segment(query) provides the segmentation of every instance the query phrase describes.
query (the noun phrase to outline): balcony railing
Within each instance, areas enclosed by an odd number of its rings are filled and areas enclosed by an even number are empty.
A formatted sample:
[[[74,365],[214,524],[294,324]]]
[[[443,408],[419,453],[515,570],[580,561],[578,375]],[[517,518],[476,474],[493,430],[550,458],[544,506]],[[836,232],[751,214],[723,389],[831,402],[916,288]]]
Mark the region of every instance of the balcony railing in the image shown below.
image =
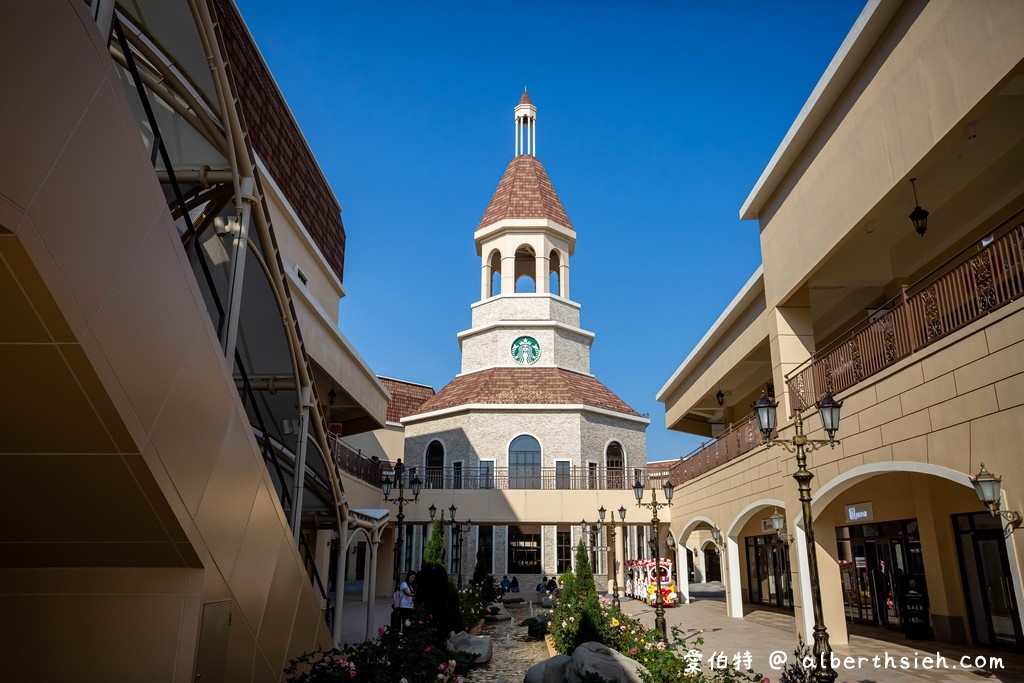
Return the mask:
[[[932,275],[905,289],[902,294],[872,313],[866,321],[786,377],[792,405],[805,408],[817,401],[827,392],[837,394],[1008,303],[1024,295],[1024,225],[1018,224],[984,248],[959,257]]]
[[[382,480],[382,464],[379,459],[371,458],[350,447],[332,433],[329,437],[333,459],[339,469],[351,475],[376,487],[380,487]]]
[[[623,469],[594,468],[575,466],[566,468],[558,467],[491,467],[487,466],[461,467],[442,467],[415,471],[423,482],[423,489],[513,490],[522,489],[551,490],[630,490],[636,478],[646,484],[646,474],[644,469],[637,469],[629,473]],[[413,473],[407,470],[406,477],[411,477]]]
[[[697,477],[756,448],[761,442],[761,435],[755,414],[752,413],[741,421],[736,423],[718,439],[702,445],[672,465],[668,475],[669,480],[677,486]]]

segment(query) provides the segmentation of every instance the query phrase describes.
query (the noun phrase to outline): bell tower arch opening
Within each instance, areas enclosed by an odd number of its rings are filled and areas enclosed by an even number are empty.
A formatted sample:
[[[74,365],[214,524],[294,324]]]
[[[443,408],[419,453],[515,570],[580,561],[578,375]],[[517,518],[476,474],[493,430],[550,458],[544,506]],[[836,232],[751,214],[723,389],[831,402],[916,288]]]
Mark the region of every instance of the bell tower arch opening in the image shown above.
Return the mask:
[[[485,277],[485,290],[483,298],[488,298],[501,294],[501,253],[496,249],[491,252],[486,268]]]
[[[528,245],[523,245],[518,247],[515,253],[515,293],[535,293],[537,290],[537,284],[535,279],[536,273],[536,255],[532,247]]]
[[[561,282],[560,259],[558,250],[551,250],[549,258],[549,286],[548,291],[553,294],[565,298],[560,287]]]

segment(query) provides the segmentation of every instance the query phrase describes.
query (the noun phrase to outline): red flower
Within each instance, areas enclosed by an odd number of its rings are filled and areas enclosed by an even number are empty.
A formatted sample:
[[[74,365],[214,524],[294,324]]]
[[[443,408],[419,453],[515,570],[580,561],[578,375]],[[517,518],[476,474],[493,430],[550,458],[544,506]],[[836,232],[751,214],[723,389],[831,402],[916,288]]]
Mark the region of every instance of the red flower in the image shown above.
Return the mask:
[[[428,646],[424,649],[424,653],[429,653],[431,649],[430,646]]]

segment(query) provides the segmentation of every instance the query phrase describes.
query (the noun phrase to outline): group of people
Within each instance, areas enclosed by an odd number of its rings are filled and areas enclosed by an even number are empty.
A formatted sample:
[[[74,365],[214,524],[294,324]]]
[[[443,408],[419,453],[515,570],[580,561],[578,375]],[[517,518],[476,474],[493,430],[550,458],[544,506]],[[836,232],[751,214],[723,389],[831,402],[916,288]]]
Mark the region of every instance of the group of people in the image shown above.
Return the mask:
[[[506,574],[499,583],[501,590],[506,593],[517,593],[520,591],[518,579],[515,575],[510,579]],[[542,593],[546,592],[553,593],[558,590],[556,578],[554,577],[549,578],[544,576],[536,587],[537,593]]]

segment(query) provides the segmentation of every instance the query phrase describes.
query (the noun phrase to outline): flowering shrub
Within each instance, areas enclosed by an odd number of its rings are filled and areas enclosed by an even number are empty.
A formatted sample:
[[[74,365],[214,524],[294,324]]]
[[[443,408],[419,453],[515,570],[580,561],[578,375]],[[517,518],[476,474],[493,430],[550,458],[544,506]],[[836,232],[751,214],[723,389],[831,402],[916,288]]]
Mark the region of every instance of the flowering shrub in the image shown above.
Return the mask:
[[[629,617],[606,601],[598,599],[586,552],[581,543],[577,549],[576,559],[577,573],[562,576],[563,590],[549,616],[548,629],[553,638],[556,650],[562,654],[569,654],[584,642],[597,641],[630,657],[644,666],[647,671],[640,676],[647,683],[661,683],[665,681],[686,681],[690,683],[738,683],[743,681],[760,683],[765,679],[754,671],[740,670],[727,661],[713,668],[705,664],[700,648],[704,639],[699,635],[688,644],[677,627],[673,627],[670,643],[662,642],[658,630],[647,628],[636,619]]]
[[[459,608],[465,628],[470,629],[474,627],[482,617],[485,608],[490,601],[484,596],[484,589],[480,586],[472,583],[467,586],[458,590],[459,602]]]
[[[381,627],[378,638],[338,650],[327,652],[319,649],[296,659],[285,670],[286,680],[291,683],[461,683],[461,676],[456,674],[458,664],[446,651],[432,642],[433,633],[425,622],[409,620],[404,626],[404,632],[398,632],[386,627]]]

